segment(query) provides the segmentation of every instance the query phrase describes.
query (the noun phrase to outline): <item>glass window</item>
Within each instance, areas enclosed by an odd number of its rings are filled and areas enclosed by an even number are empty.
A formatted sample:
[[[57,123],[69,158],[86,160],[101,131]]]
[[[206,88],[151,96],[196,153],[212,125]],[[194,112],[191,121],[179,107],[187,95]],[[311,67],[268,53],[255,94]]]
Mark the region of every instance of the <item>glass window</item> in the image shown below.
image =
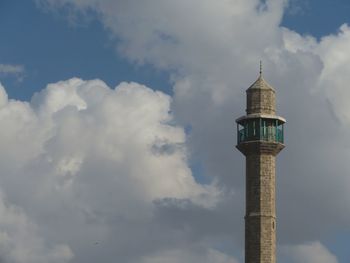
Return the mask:
[[[247,119],[241,122],[243,123],[237,125],[237,137],[238,143],[245,141],[250,141],[259,140],[277,142],[284,143],[283,132],[283,123],[276,119],[256,119]]]

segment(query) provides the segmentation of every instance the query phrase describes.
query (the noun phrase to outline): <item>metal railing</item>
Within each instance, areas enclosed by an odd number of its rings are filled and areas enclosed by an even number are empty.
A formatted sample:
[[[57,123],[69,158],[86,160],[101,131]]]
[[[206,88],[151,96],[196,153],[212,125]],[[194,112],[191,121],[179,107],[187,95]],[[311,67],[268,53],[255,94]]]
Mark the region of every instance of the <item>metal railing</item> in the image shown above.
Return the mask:
[[[259,133],[254,134],[248,133],[247,129],[242,129],[238,131],[238,135],[237,137],[238,143],[258,140],[271,142],[284,143],[284,139],[283,130],[278,128],[276,129],[265,129],[261,128]]]

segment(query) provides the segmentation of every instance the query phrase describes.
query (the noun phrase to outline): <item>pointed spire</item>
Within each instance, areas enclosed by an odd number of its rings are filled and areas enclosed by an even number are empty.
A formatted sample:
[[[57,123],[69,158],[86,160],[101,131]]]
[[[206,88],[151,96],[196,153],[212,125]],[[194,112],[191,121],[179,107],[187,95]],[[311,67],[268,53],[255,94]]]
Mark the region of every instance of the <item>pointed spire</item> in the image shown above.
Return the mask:
[[[265,89],[263,90],[269,89],[274,90],[273,87],[272,87],[263,79],[262,74],[262,62],[260,59],[260,64],[259,75],[258,79],[248,88],[248,90],[259,89]]]

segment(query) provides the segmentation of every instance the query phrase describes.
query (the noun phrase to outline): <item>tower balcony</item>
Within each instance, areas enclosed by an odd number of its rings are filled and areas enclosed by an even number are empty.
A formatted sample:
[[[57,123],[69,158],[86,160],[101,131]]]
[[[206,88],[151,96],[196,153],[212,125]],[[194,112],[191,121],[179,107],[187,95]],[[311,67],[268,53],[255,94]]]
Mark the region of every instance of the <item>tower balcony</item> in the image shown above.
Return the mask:
[[[239,145],[240,143],[254,141],[261,141],[266,142],[279,143],[284,144],[284,127],[285,119],[281,117],[273,115],[259,114],[251,114],[242,117],[236,120],[237,124],[237,144]]]

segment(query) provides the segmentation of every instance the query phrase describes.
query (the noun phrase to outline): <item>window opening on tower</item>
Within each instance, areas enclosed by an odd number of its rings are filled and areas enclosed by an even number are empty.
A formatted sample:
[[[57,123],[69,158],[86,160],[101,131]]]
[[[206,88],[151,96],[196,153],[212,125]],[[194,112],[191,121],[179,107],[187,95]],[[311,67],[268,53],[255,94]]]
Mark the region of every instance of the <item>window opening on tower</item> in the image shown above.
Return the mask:
[[[283,123],[277,119],[272,119],[254,118],[248,119],[243,120],[237,125],[238,143],[250,141],[255,141],[257,140],[273,142],[284,143],[283,128]]]

